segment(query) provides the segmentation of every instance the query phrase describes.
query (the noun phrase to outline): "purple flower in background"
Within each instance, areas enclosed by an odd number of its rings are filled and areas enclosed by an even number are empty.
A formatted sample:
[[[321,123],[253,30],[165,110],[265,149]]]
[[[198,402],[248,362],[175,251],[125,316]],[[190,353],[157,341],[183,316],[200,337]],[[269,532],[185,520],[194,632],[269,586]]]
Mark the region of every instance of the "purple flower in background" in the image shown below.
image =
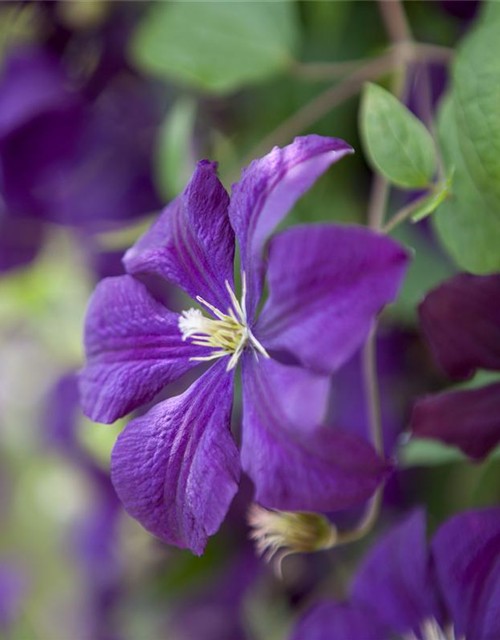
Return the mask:
[[[425,538],[425,517],[423,511],[417,511],[383,537],[369,553],[353,581],[349,602],[325,601],[315,606],[301,618],[292,636],[293,640],[381,640],[397,637],[409,640],[494,640],[500,637],[500,509],[488,509],[463,513],[448,520],[435,534],[428,550]]]
[[[84,614],[81,619],[82,637],[90,637],[96,640],[110,640],[118,637],[115,631],[116,622],[114,615],[122,590],[123,572],[117,549],[119,519],[122,511],[120,503],[112,487],[109,476],[98,464],[78,439],[78,421],[82,417],[78,399],[77,380],[75,372],[69,372],[60,378],[47,397],[46,410],[43,423],[44,444],[57,451],[83,473],[92,494],[91,506],[82,517],[71,523],[69,534],[69,548],[71,560],[75,561],[83,584]]]
[[[262,567],[250,548],[244,548],[231,557],[226,566],[209,580],[189,590],[186,596],[175,608],[164,637],[173,637],[188,640],[248,640],[253,636],[244,623],[246,598],[248,592],[262,574]]]
[[[452,378],[468,378],[478,369],[500,371],[500,275],[478,276],[462,273],[431,291],[420,305],[420,319],[422,328],[439,364]],[[476,459],[484,458],[500,441],[500,381],[477,388],[448,391],[420,399],[415,405],[411,421],[411,428],[415,437],[436,439],[457,446],[466,454]]]
[[[0,558],[0,633],[8,635],[11,628],[21,614],[21,610],[29,588],[28,579],[25,570],[20,566],[19,562],[8,558]]]
[[[31,47],[10,52],[4,63],[0,80],[0,157],[2,180],[2,192],[7,206],[12,215],[27,217],[42,217],[48,214],[47,195],[44,191],[44,179],[61,163],[67,162],[76,149],[84,114],[84,103],[79,94],[71,85],[64,69],[57,59],[42,48]]]
[[[112,457],[112,479],[127,512],[163,540],[202,553],[208,537],[218,529],[237,490],[240,473],[240,455],[229,431],[235,366],[242,363],[243,410],[241,466],[255,484],[257,501],[267,507],[287,510],[332,511],[368,499],[389,469],[364,439],[337,428],[321,425],[328,398],[329,375],[343,364],[363,343],[378,311],[395,298],[407,265],[407,253],[394,241],[365,228],[333,225],[300,226],[281,232],[270,241],[266,257],[263,252],[268,237],[297,200],[329,166],[353,150],[341,140],[309,135],[252,163],[233,187],[231,201],[216,175],[216,164],[200,161],[184,193],[170,204],[152,227],[123,258],[128,275],[102,281],[89,304],[85,330],[86,365],[79,379],[83,409],[94,421],[111,422],[154,398],[162,388],[202,361],[215,362],[185,393],[160,403],[128,425],[118,439]],[[191,308],[178,315],[160,304],[136,276],[156,274],[181,288],[207,311]],[[235,235],[241,248],[242,298],[236,298],[233,274]],[[269,295],[257,320],[257,312],[266,273]]]
[[[152,182],[152,158],[156,129],[161,117],[155,94],[148,85],[126,70],[109,79],[108,85],[91,101],[59,59],[42,47],[31,47],[10,51],[6,56],[0,78],[0,271],[27,263],[34,258],[43,240],[44,222],[54,222],[76,228],[88,234],[115,227],[121,222],[136,216],[149,214],[161,207]]]

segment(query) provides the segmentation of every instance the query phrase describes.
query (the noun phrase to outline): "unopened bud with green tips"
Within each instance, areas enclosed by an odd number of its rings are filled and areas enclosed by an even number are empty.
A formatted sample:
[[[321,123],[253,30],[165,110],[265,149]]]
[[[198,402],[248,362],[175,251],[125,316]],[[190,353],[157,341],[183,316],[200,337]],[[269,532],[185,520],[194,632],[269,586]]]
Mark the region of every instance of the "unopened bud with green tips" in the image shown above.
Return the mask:
[[[258,553],[264,556],[269,563],[280,549],[279,562],[286,556],[295,553],[308,553],[330,548],[335,546],[337,538],[337,529],[326,517],[318,513],[302,512],[292,512],[269,510],[255,504],[249,509],[248,520],[252,530],[251,537],[256,543]]]

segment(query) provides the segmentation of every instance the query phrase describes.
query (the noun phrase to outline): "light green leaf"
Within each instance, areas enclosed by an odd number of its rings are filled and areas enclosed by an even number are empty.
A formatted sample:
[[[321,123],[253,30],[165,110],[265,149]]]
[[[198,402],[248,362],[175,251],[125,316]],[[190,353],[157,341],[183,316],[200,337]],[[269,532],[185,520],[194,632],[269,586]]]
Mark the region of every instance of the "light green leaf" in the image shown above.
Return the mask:
[[[102,424],[95,423],[83,416],[82,416],[79,422],[77,434],[81,445],[103,469],[109,470],[111,453],[118,436],[125,426],[127,422],[127,418],[123,418],[111,425],[107,425],[104,429]]]
[[[453,79],[453,100],[457,139],[464,163],[472,181],[493,214],[500,218],[500,34],[497,22],[488,24],[482,23],[464,41],[459,50],[454,68]]]
[[[481,3],[482,5],[479,18],[483,23],[489,24],[500,21],[500,3],[496,0],[489,0]]]
[[[433,191],[417,208],[411,217],[411,221],[415,223],[420,221],[432,214],[443,201],[450,195],[454,171],[452,171],[450,177]]]
[[[365,87],[362,99],[360,117],[360,125],[365,151],[374,168],[383,174],[389,181],[398,186],[411,189],[428,187],[436,170],[436,157],[434,145],[431,135],[422,123],[390,93],[378,85],[368,83]]]
[[[194,169],[195,160],[193,151],[195,118],[196,114],[196,103],[193,99],[185,97],[176,102],[168,114],[161,128],[157,145],[155,168],[155,175],[156,183],[165,200],[169,200],[179,194],[184,188]]]
[[[203,2],[162,2],[152,3],[132,39],[131,54],[133,62],[142,70],[163,78],[185,83],[200,89],[221,94],[233,91],[247,84],[265,80],[284,70],[291,62],[298,38],[296,7],[295,2],[247,2],[239,0],[231,2],[215,2],[208,0]]]
[[[105,250],[114,251],[125,250],[132,246],[149,228],[156,219],[159,213],[154,214],[143,216],[132,222],[128,225],[115,230],[107,231],[101,233],[95,236],[99,245]]]
[[[0,341],[7,339],[12,327],[25,326],[30,335],[36,336],[49,350],[52,354],[54,361],[73,365],[81,360],[83,320],[86,308],[93,286],[92,276],[86,267],[83,251],[74,238],[63,228],[54,227],[47,236],[44,247],[35,262],[6,274],[0,281]]]
[[[485,200],[482,191],[478,190],[471,177],[462,155],[458,140],[457,123],[455,117],[455,104],[450,96],[441,105],[438,122],[438,130],[445,164],[455,166],[454,182],[451,196],[442,202],[433,218],[439,235],[445,247],[457,264],[462,268],[477,274],[485,274],[500,270],[500,219]]]
[[[398,465],[402,468],[406,468],[418,466],[435,466],[468,460],[466,456],[458,449],[454,447],[446,445],[438,441],[427,439],[412,439],[406,444],[400,447],[398,454]]]

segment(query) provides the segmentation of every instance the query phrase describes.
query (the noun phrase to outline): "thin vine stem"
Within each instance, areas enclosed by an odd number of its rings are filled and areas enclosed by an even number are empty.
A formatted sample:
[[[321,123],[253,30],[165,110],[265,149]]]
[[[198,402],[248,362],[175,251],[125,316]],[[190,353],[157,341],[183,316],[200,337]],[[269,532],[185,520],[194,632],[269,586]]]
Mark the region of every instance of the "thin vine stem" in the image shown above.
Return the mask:
[[[382,458],[384,454],[383,433],[378,376],[377,369],[376,346],[377,324],[374,323],[363,349],[362,357],[364,385],[368,408],[368,417],[371,439],[375,450]],[[411,34],[402,5],[398,0],[379,0],[379,7],[389,36],[396,46],[394,51],[399,52],[398,44],[408,45],[411,52]],[[376,524],[379,516],[383,498],[384,484],[381,484],[372,498],[364,515],[355,528],[338,534],[337,544],[343,544],[356,541],[366,536]],[[379,176],[375,176],[373,184],[368,212],[368,225],[375,230],[382,229],[389,190],[389,186],[386,180]],[[396,69],[401,70],[395,77],[393,85],[393,92],[400,95],[404,90],[408,63],[406,59],[396,56]]]
[[[394,70],[403,62],[407,64],[413,61],[433,61],[447,63],[450,59],[451,51],[445,47],[416,43],[405,43],[393,46],[385,53],[368,61],[334,85],[318,95],[288,118],[266,136],[246,155],[241,164],[246,167],[254,158],[264,155],[275,145],[281,146],[288,143],[296,135],[300,134],[323,117],[331,110],[359,93],[364,83],[370,81],[379,79]]]
[[[373,58],[361,58],[359,59],[327,62],[323,61],[306,62],[292,61],[289,68],[289,73],[303,81],[312,82],[325,82],[345,78],[375,59]],[[453,49],[444,46],[425,43],[406,41],[402,41],[389,47],[383,55],[390,53],[401,61],[416,62],[432,61],[436,63],[447,64],[452,58],[454,54]]]
[[[391,217],[391,219],[383,226],[382,230],[385,234],[389,233],[400,224],[408,219],[429,196],[429,194],[432,192],[428,191],[425,194],[403,207]]]

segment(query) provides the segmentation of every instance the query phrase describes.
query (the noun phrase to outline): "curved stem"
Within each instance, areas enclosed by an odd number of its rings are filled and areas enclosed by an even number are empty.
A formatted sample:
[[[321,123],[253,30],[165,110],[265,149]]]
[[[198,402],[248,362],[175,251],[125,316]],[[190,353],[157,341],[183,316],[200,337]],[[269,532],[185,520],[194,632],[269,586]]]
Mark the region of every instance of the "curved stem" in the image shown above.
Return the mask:
[[[411,31],[402,4],[400,0],[378,0],[378,4],[380,13],[390,40],[395,43],[408,42],[412,40]]]
[[[324,116],[332,109],[358,93],[365,82],[379,78],[389,72],[394,67],[394,57],[392,51],[368,62],[342,81],[318,95],[287,119],[259,143],[242,162],[243,166],[250,164],[251,160],[268,152],[274,145],[283,145],[289,142],[291,138],[300,133]]]
[[[330,81],[335,79],[339,79],[355,71],[367,63],[367,58],[362,59],[342,61],[324,62],[304,62],[294,61],[290,67],[290,71],[293,75],[302,80],[312,82]]]
[[[383,438],[379,388],[376,363],[376,325],[374,325],[367,339],[363,352],[363,374],[368,404],[368,413],[371,438],[376,452],[382,456],[384,452],[383,447]],[[384,488],[383,484],[378,487],[363,516],[354,529],[338,532],[335,545],[351,543],[361,539],[369,533],[377,521],[381,507]]]
[[[343,78],[353,73],[370,62],[374,58],[360,58],[360,59],[326,62],[328,61],[303,62],[292,60],[288,71],[300,80],[310,82],[326,82]],[[383,55],[390,53],[402,62],[432,62],[446,64],[450,62],[454,54],[453,49],[444,46],[425,43],[406,41],[401,41],[391,45]]]
[[[414,213],[414,212],[429,196],[429,190],[425,194],[418,198],[402,208],[396,213],[392,216],[390,220],[383,226],[382,230],[384,233],[388,233],[398,226]]]
[[[338,533],[337,536],[335,546],[352,543],[357,541],[363,538],[371,531],[378,519],[382,502],[383,492],[383,486],[380,486],[371,499],[363,517],[354,529]]]
[[[369,425],[373,444],[377,453],[383,455],[383,444],[382,425],[378,379],[376,363],[376,325],[374,325],[366,342],[363,352],[363,373],[365,388],[365,392],[367,396]]]
[[[375,174],[372,179],[368,209],[368,226],[374,229],[380,229],[382,226],[389,193],[389,182],[379,174]]]
[[[407,64],[412,61],[432,61],[448,63],[454,52],[446,47],[421,43],[404,42],[393,45],[387,52],[376,58],[370,59],[360,66],[355,60],[356,70],[333,86],[321,93],[280,124],[277,128],[272,131],[251,150],[241,162],[241,166],[247,166],[252,160],[265,154],[275,145],[281,146],[288,143],[296,135],[301,133],[328,113],[332,109],[358,94],[365,82],[379,79],[399,66],[403,63]],[[302,74],[309,65],[298,63]],[[348,63],[338,63],[344,66]],[[336,74],[340,68],[336,67]]]

